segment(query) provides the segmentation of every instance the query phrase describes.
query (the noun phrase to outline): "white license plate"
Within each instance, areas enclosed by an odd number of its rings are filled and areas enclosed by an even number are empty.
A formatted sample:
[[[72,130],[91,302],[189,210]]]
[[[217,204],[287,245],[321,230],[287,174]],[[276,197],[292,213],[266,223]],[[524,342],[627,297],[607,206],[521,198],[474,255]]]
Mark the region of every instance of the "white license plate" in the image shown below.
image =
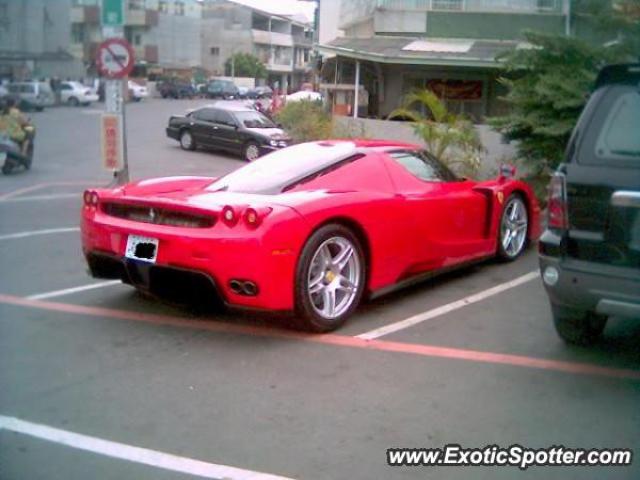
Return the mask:
[[[132,259],[143,261],[151,263],[155,263],[157,257],[159,241],[158,239],[135,235],[128,235],[127,244],[125,253],[125,257]]]

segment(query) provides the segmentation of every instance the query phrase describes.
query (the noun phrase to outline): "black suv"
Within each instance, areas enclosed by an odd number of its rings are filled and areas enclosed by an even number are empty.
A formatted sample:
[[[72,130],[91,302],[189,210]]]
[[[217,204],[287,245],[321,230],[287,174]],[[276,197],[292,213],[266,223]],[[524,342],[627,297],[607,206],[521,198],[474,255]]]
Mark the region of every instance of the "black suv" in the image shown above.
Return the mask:
[[[564,160],[553,177],[550,185],[548,209],[548,225],[539,242],[539,257],[542,276],[549,300],[557,333],[568,343],[587,344],[595,340],[602,332],[609,316],[640,318],[640,64],[607,66],[599,73],[595,90],[587,104],[570,139]]]
[[[233,82],[228,80],[217,79],[212,81],[207,85],[206,94],[208,98],[217,99],[230,99],[239,98],[239,89]]]
[[[219,101],[214,104],[206,106],[190,112],[184,116],[171,116],[166,132],[169,137],[179,141],[182,148],[186,150],[193,150],[198,146],[221,149],[240,155],[247,161],[251,161],[268,152],[288,146],[291,142],[290,137],[271,120],[261,113],[250,107],[244,102],[231,102]]]

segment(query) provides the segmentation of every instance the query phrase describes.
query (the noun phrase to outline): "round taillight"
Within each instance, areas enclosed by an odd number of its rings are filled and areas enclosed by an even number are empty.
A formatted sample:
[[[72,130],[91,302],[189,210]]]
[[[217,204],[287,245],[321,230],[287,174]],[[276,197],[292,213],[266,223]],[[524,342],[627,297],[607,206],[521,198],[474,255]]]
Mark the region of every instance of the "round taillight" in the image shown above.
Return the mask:
[[[252,226],[256,226],[259,222],[259,219],[258,214],[255,209],[252,208],[248,208],[245,212],[245,220],[248,224]]]
[[[85,205],[89,207],[96,207],[98,204],[98,195],[95,191],[87,190],[86,190],[83,195],[83,200]]]
[[[225,206],[222,210],[222,218],[223,220],[227,225],[232,226],[237,222],[237,217],[234,209],[230,206]]]

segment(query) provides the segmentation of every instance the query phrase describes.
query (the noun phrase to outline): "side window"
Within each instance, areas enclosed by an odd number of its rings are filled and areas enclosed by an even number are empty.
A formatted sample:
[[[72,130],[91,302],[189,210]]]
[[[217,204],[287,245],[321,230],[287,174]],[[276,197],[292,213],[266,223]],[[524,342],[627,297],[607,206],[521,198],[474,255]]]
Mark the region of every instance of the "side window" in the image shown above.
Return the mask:
[[[215,110],[208,108],[203,108],[205,109],[198,110],[194,112],[192,114],[195,119],[202,121],[211,122],[215,122],[216,120]]]
[[[630,91],[621,95],[613,105],[604,123],[596,144],[596,154],[600,159],[611,158],[624,158],[640,160],[640,136],[637,129],[640,125],[640,92],[636,91]]]
[[[445,182],[456,181],[455,175],[436,159],[426,152],[406,151],[398,151],[390,153],[391,158],[406,169],[410,174],[421,180],[429,182]]]
[[[216,110],[215,113],[215,122],[223,125],[234,126],[236,125],[236,122],[231,115],[231,114],[223,110]]]

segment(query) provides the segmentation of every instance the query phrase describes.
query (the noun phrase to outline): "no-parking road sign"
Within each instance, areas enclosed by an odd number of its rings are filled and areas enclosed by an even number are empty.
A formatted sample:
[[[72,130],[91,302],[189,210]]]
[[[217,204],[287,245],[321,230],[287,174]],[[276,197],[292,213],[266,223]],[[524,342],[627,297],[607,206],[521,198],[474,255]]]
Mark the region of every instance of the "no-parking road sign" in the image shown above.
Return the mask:
[[[100,74],[109,78],[123,78],[130,74],[134,66],[134,53],[132,47],[125,39],[119,38],[110,38],[100,44],[97,51],[97,67]]]

